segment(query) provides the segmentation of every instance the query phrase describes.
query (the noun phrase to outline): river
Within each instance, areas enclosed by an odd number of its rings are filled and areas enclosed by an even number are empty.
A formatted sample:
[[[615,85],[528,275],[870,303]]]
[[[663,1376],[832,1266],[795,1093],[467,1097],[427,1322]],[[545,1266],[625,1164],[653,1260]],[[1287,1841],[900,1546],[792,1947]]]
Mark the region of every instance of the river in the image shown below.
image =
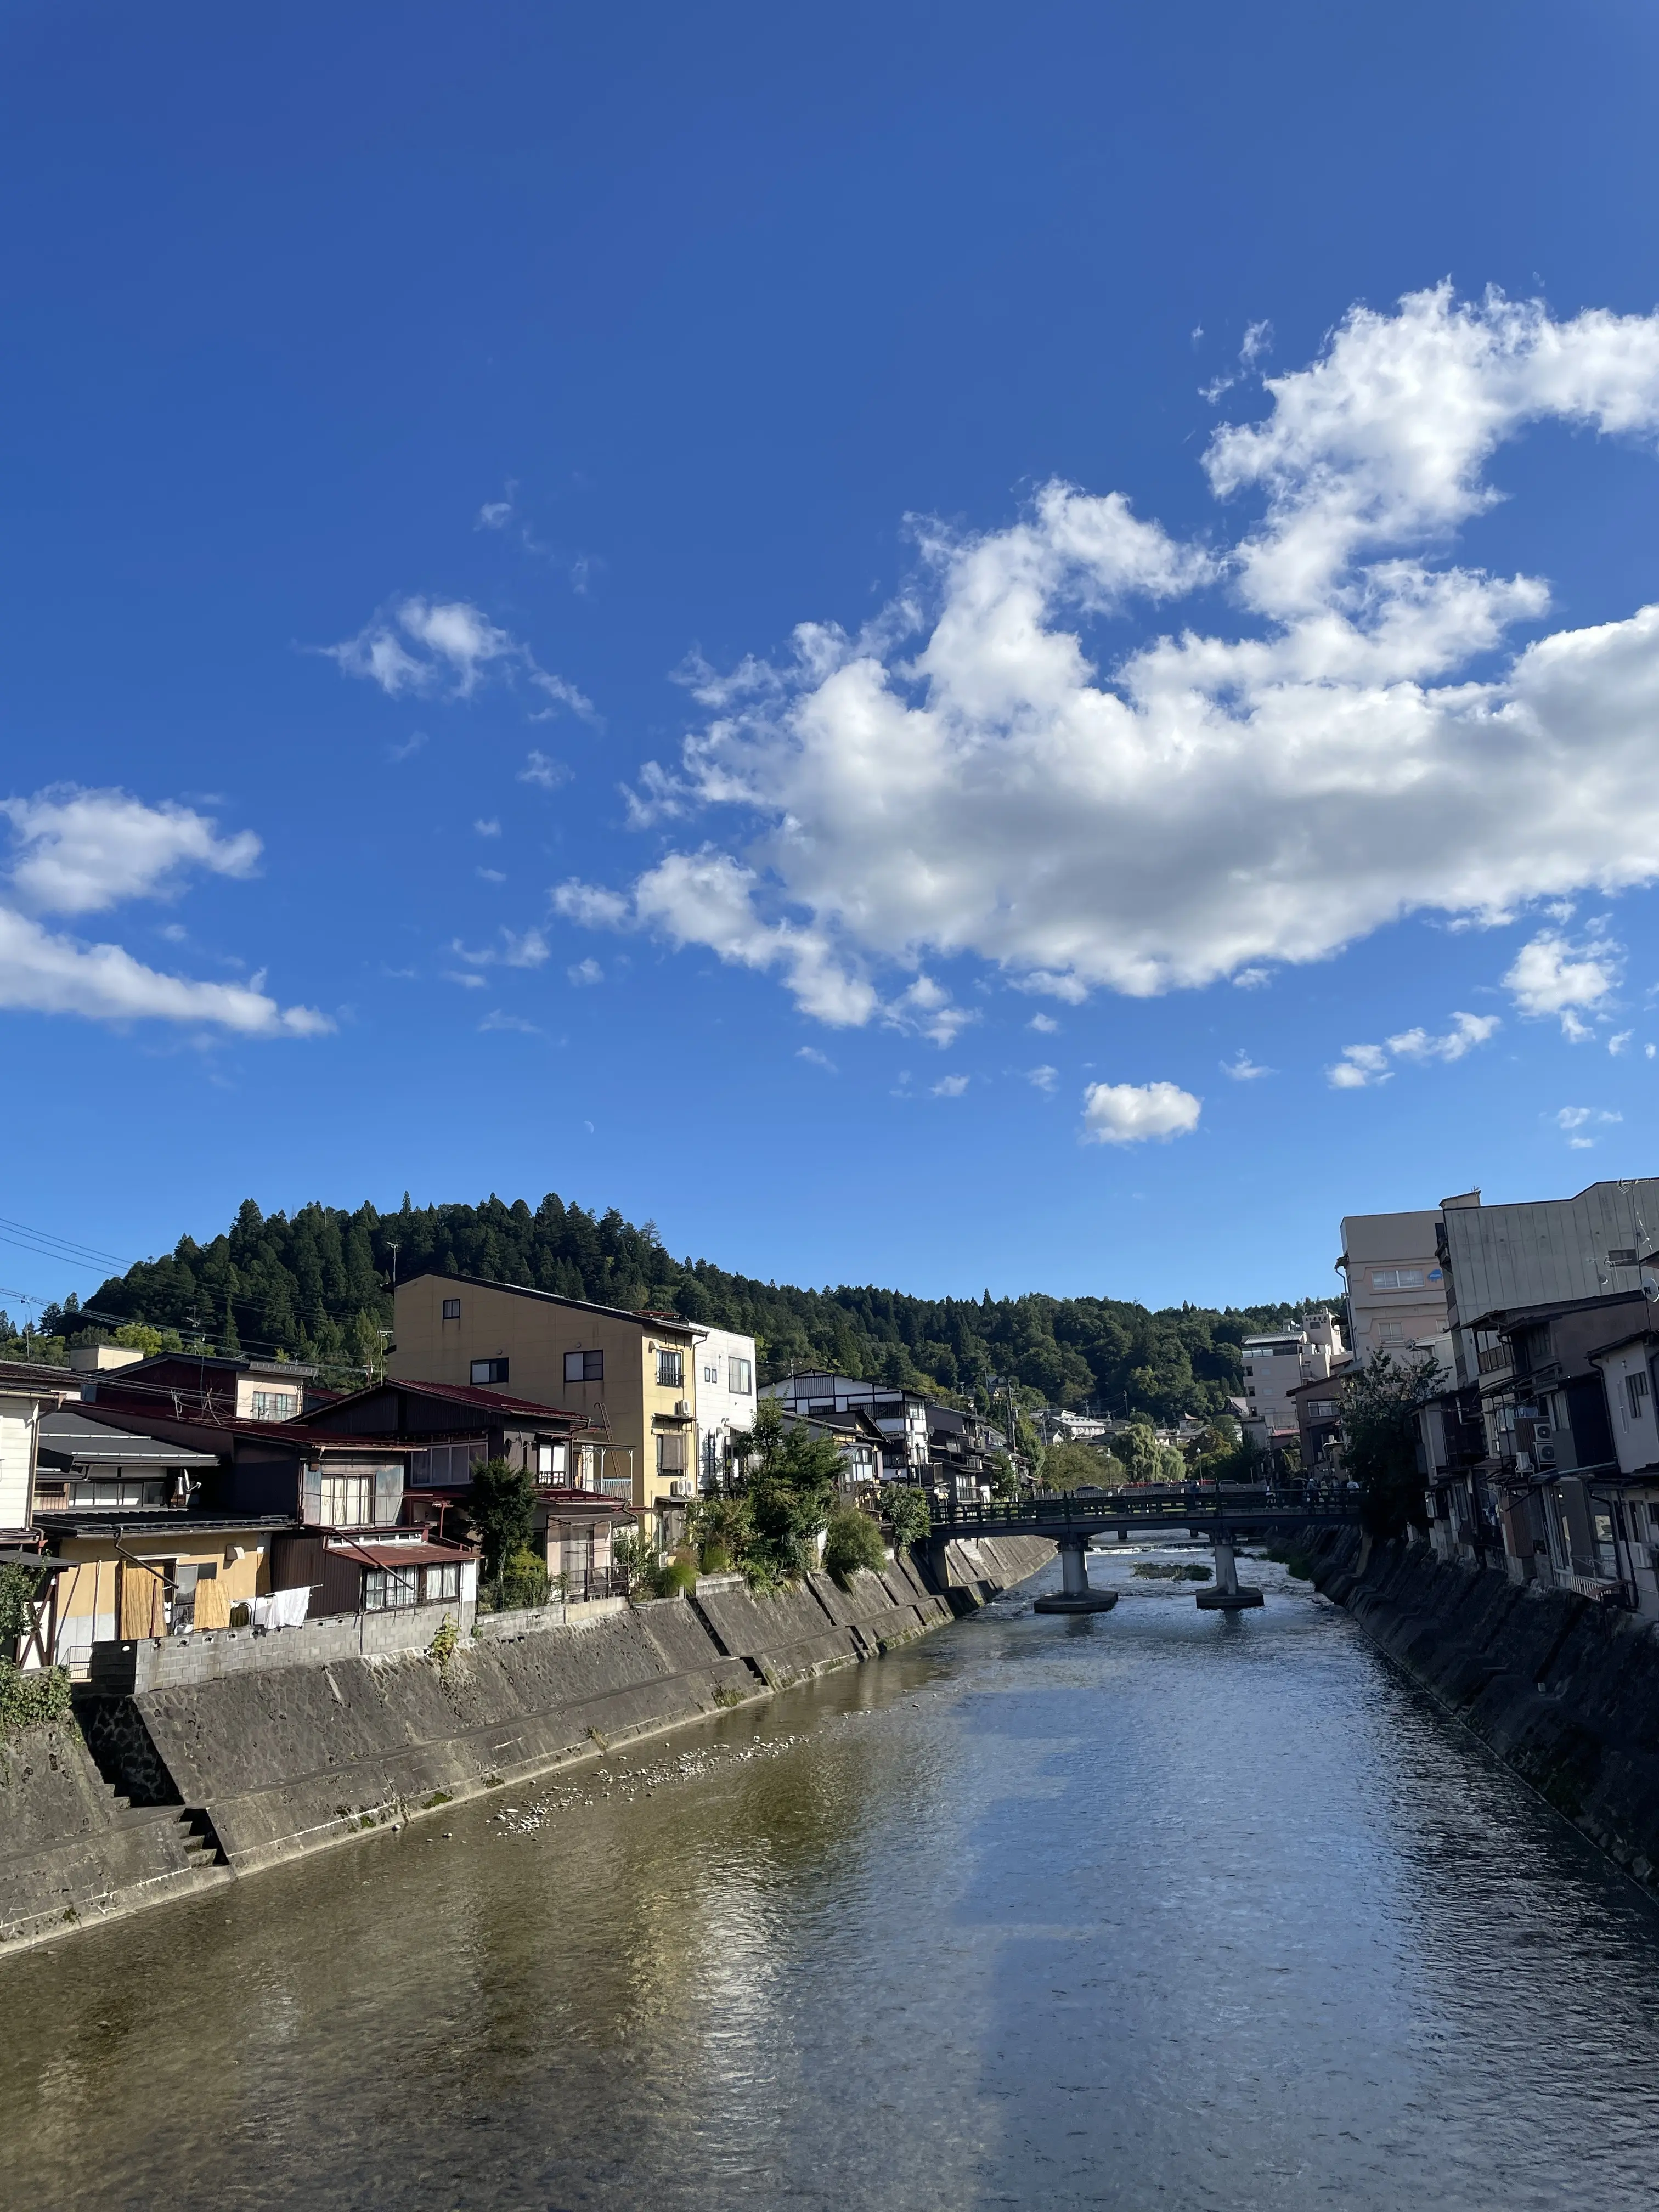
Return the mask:
[[[1401,2207],[1651,2207],[1659,2191],[1659,1911],[1376,1654],[1348,1619],[1265,1565],[1266,1609],[1229,1620],[1097,1554],[1091,1571],[1125,1591],[1109,1616],[1036,1617],[1029,1603],[1054,1572],[890,1659],[236,1887],[18,1956],[0,1969],[3,2202],[18,2207],[618,2208],[881,2212],[985,2205],[1396,2212]]]

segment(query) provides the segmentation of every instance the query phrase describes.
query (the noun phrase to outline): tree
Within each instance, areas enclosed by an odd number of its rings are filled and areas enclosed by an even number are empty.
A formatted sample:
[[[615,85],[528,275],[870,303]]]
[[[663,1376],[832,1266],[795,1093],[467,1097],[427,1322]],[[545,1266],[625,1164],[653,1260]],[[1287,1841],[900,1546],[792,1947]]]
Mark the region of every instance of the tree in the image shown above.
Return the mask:
[[[834,1503],[842,1461],[840,1448],[832,1437],[815,1434],[804,1425],[789,1425],[777,1401],[763,1397],[757,1402],[753,1426],[746,1437],[733,1437],[733,1451],[743,1451],[734,1490],[748,1504],[753,1532],[745,1564],[759,1580],[796,1580],[817,1564],[817,1537],[824,1528]]]
[[[1110,1486],[1114,1464],[1105,1454],[1077,1439],[1065,1438],[1049,1445],[1045,1453],[1042,1480],[1045,1489],[1069,1493],[1086,1486],[1103,1488]]]
[[[498,1579],[509,1554],[528,1548],[534,1525],[538,1492],[532,1474],[502,1457],[473,1467],[471,1510],[483,1539],[485,1577]]]
[[[1118,1433],[1115,1440],[1115,1454],[1123,1465],[1130,1485],[1154,1484],[1167,1480],[1163,1467],[1163,1449],[1150,1423],[1137,1420]]]
[[[883,1482],[878,1496],[882,1515],[891,1532],[896,1550],[926,1538],[931,1530],[931,1513],[927,1492],[918,1485],[903,1482]]]
[[[1391,1539],[1404,1534],[1408,1526],[1426,1527],[1423,1478],[1417,1458],[1416,1413],[1440,1389],[1444,1376],[1431,1352],[1397,1363],[1383,1352],[1346,1377],[1343,1389],[1343,1456],[1350,1478],[1359,1484],[1362,1526],[1375,1538]]]
[[[885,1550],[879,1526],[871,1516],[854,1507],[840,1507],[830,1514],[823,1561],[824,1568],[843,1589],[848,1586],[853,1573],[860,1568],[878,1573],[885,1562]]]

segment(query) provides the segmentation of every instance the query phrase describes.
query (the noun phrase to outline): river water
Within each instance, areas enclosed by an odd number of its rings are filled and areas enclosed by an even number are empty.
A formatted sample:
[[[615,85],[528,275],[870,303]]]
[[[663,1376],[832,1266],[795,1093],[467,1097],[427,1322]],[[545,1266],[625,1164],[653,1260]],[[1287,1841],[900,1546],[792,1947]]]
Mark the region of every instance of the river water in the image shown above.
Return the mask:
[[[1229,1620],[1097,1554],[1091,1570],[1125,1591],[1114,1613],[1082,1620],[1033,1615],[1036,1582],[890,1659],[299,1865],[18,1957],[0,1968],[0,2201],[21,2207],[702,2208],[892,2212],[975,2205],[1352,2209],[1651,2207],[1659,2197],[1659,1912],[1376,1654],[1346,1617],[1264,1564],[1265,1610]]]

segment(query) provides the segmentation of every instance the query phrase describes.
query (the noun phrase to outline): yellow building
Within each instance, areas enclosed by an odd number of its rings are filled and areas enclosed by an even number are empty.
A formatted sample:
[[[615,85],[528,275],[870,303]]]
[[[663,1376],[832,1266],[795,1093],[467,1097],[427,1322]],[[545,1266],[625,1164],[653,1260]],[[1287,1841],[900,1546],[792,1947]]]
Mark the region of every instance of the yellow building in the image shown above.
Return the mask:
[[[399,1283],[395,1294],[395,1343],[386,1359],[389,1377],[485,1387],[579,1414],[571,1480],[580,1486],[625,1496],[666,1535],[673,1534],[696,1486],[696,1346],[705,1332],[672,1316],[626,1311],[522,1287],[428,1272]]]

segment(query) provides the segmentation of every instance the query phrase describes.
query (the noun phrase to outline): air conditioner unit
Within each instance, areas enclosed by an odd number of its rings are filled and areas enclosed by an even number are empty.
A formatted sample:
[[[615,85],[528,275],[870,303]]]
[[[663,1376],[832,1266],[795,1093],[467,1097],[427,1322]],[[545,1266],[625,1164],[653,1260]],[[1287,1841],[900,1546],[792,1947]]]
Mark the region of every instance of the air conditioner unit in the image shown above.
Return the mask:
[[[668,1486],[670,1497],[678,1499],[690,1498],[694,1493],[692,1482],[686,1479],[677,1479],[671,1481]]]
[[[1557,1452],[1555,1445],[1551,1442],[1534,1443],[1534,1458],[1540,1469],[1554,1468],[1557,1463]]]
[[[1540,1420],[1534,1423],[1534,1442],[1548,1442],[1553,1435],[1553,1426],[1550,1422]]]
[[[675,1401],[675,1413],[677,1416],[689,1417],[690,1413],[690,1401],[683,1398]]]

